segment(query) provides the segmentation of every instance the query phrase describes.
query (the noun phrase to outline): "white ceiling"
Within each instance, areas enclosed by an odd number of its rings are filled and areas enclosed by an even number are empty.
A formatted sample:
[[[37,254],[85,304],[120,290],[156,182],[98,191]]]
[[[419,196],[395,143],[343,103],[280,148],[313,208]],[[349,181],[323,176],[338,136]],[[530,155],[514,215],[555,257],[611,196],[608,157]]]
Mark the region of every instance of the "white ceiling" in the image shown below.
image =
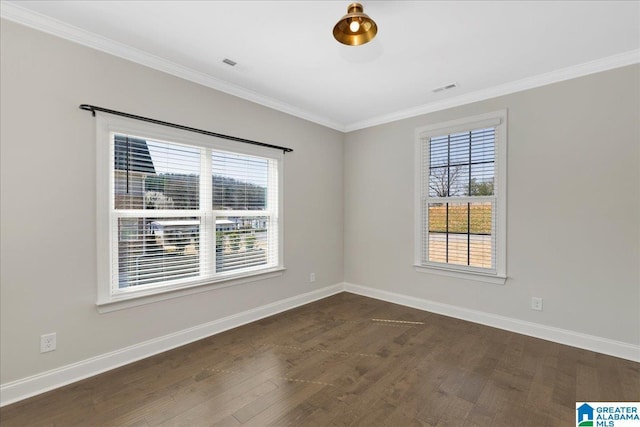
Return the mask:
[[[378,23],[379,33],[371,43],[357,47],[343,46],[332,38],[332,29],[351,1],[2,1],[2,17],[25,24],[336,129],[348,131],[612,68],[640,62],[640,1],[363,1],[365,12]],[[458,88],[437,93],[431,90],[455,82]],[[222,63],[225,57],[238,63],[234,68]]]

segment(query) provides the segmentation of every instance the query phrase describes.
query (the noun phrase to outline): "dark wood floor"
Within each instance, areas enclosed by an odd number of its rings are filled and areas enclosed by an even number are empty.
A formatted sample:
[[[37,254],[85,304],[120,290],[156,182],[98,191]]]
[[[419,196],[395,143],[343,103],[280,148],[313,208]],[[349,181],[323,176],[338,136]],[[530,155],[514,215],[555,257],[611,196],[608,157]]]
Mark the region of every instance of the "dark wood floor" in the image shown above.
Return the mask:
[[[640,364],[347,293],[343,293],[144,360],[0,409],[0,420],[3,426],[45,425],[50,426],[202,426],[352,426],[575,426],[575,401],[640,401]]]

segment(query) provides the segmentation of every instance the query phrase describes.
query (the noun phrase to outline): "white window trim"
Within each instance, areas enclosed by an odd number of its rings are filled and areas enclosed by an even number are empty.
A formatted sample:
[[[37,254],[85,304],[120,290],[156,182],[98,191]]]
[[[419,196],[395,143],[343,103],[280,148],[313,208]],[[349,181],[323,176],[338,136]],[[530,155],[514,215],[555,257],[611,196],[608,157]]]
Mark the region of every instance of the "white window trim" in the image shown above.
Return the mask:
[[[483,282],[504,285],[507,279],[506,264],[506,226],[507,160],[507,109],[417,128],[415,132],[414,175],[414,267],[417,272],[434,274]],[[494,274],[471,267],[441,264],[424,264],[421,259],[423,241],[422,202],[423,168],[428,165],[423,165],[422,145],[425,138],[433,137],[476,129],[494,125],[496,134],[496,186],[497,190],[496,229],[496,266]]]
[[[201,292],[216,288],[231,286],[279,276],[286,270],[284,266],[283,198],[284,166],[283,162],[284,154],[273,149],[250,145],[148,123],[99,112],[96,115],[96,232],[97,254],[97,298],[96,305],[101,313]],[[112,252],[110,222],[110,210],[113,202],[112,187],[112,166],[113,161],[110,140],[111,133],[119,133],[143,136],[150,139],[172,141],[241,154],[266,157],[277,160],[278,184],[277,234],[278,238],[278,265],[247,272],[231,272],[220,274],[214,279],[206,279],[183,285],[172,285],[136,290],[131,288],[125,292],[111,293],[111,262]],[[210,210],[202,215],[213,217],[221,211]]]

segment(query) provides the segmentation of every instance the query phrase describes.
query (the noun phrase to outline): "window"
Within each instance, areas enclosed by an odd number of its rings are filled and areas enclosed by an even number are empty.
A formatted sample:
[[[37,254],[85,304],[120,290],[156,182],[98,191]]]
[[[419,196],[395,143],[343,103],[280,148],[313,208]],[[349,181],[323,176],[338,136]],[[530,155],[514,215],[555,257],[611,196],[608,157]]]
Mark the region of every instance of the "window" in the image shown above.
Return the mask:
[[[190,133],[101,114],[98,118],[98,219],[99,279],[98,305],[176,290],[265,274],[282,270],[282,155],[279,151]]]
[[[506,111],[498,112],[421,128],[416,131],[416,264],[417,270],[504,284],[506,276],[505,266],[506,236]]]

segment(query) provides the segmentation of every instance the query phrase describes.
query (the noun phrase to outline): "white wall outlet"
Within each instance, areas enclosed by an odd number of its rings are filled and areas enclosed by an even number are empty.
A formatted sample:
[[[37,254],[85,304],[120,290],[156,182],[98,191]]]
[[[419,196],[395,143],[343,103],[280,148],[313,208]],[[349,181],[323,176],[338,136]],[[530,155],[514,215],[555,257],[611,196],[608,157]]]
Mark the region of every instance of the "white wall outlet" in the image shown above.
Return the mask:
[[[41,335],[40,340],[40,352],[43,353],[52,351],[56,350],[56,333],[51,333],[49,334]]]
[[[543,299],[539,297],[532,297],[531,300],[531,309],[533,310],[542,311],[543,309]]]
[[[316,278],[315,275],[316,274],[312,272],[311,274],[310,272],[309,278],[309,282],[311,283],[315,282]]]

